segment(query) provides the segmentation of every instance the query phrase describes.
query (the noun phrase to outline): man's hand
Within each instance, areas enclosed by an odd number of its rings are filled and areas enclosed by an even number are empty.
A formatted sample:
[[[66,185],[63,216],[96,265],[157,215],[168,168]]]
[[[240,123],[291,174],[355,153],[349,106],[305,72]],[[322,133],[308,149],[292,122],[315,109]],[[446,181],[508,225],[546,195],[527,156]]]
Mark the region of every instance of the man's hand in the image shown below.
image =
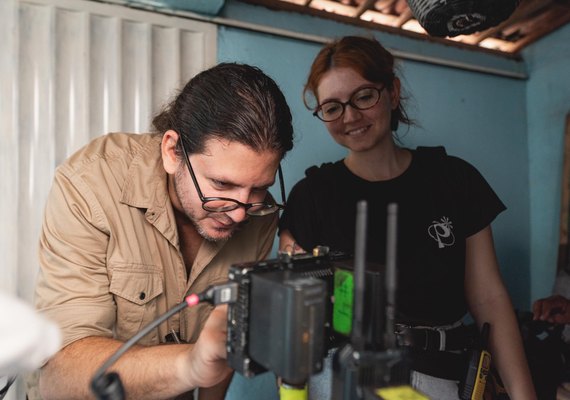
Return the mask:
[[[555,295],[547,298],[537,300],[533,305],[533,319],[536,320],[546,321],[551,323],[562,324],[570,323],[570,309],[569,305],[570,301],[564,297],[559,295]]]
[[[232,372],[228,365],[226,358],[227,312],[227,305],[223,305],[215,308],[211,313],[197,341],[181,361],[185,364],[179,370],[183,373],[187,373],[186,379],[192,381],[192,386],[201,387],[211,387],[225,380]]]

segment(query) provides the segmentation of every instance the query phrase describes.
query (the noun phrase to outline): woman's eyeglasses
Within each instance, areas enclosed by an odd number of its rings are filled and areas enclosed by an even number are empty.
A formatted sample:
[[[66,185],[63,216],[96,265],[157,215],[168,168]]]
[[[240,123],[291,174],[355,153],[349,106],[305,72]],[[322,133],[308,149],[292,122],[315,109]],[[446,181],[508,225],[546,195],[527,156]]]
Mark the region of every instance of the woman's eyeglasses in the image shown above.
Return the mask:
[[[379,101],[381,94],[385,87],[379,89],[375,87],[366,87],[355,91],[347,102],[342,102],[335,100],[327,101],[319,105],[313,114],[313,115],[325,122],[331,122],[337,120],[344,114],[346,106],[349,105],[358,110],[366,110],[376,105]]]

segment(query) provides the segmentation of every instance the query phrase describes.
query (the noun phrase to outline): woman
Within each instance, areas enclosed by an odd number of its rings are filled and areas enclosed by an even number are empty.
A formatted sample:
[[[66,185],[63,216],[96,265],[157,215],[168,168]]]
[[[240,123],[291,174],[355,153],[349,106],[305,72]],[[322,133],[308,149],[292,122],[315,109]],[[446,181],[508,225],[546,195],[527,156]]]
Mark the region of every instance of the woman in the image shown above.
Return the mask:
[[[402,103],[400,80],[394,74],[394,57],[375,40],[361,37],[345,37],[324,47],[313,62],[304,91],[305,104],[308,94],[316,99],[314,115],[322,120],[334,140],[349,151],[344,159],[308,169],[306,177],[293,187],[280,223],[280,250],[307,251],[321,244],[338,251],[353,253],[356,201],[363,199],[368,201],[368,261],[384,263],[385,259],[386,208],[389,203],[398,203],[398,329],[404,333],[399,339],[401,344],[410,346],[412,357],[412,385],[435,400],[458,399],[458,382],[464,373],[465,361],[456,353],[465,343],[443,344],[439,331],[445,331],[449,338],[462,331],[461,320],[469,311],[480,328],[487,321],[490,325],[489,349],[511,399],[536,399],[510,298],[502,282],[495,253],[490,223],[506,208],[488,184],[475,168],[461,159],[447,155],[442,147],[410,149],[398,146],[393,136],[400,122],[410,124]],[[419,337],[430,337],[430,346],[420,343]],[[403,340],[405,336],[416,338],[416,342]]]

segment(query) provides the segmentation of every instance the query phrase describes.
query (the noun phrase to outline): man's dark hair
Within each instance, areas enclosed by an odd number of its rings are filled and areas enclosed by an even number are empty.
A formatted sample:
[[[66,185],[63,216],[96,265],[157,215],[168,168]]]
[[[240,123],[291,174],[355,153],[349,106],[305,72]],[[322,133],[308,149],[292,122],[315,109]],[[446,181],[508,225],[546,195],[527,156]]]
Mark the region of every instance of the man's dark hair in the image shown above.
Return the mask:
[[[199,153],[203,151],[205,142],[212,138],[217,138],[235,141],[248,146],[257,151],[272,150],[284,155],[293,145],[293,133],[291,112],[283,94],[276,83],[257,67],[235,63],[221,63],[216,66],[201,72],[190,80],[174,100],[159,114],[152,120],[156,131],[163,133],[171,129],[177,132],[181,137],[188,153]]]

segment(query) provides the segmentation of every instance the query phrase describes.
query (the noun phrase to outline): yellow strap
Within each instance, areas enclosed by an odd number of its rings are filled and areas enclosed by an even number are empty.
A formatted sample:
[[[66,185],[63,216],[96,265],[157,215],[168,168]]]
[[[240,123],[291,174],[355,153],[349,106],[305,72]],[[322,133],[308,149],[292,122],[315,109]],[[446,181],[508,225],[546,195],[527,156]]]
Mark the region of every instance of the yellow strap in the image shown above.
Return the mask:
[[[308,400],[308,392],[306,384],[303,388],[298,388],[286,385],[287,384],[281,384],[279,390],[280,400]]]
[[[377,388],[376,392],[382,399],[387,400],[429,400],[429,398],[415,390],[410,386],[392,386],[394,387],[389,387],[378,389]]]

